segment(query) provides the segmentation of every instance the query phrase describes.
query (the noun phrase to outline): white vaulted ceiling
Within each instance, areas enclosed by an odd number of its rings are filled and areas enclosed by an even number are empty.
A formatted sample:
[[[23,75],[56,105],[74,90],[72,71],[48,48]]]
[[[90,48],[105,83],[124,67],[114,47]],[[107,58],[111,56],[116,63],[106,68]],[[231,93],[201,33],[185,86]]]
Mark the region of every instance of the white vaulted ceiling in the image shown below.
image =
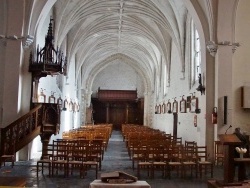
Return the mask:
[[[55,30],[56,42],[59,46],[64,42],[67,42],[68,59],[70,64],[72,58],[76,58],[76,78],[82,70],[82,76],[91,74],[95,68],[109,59],[116,58],[124,58],[135,63],[134,67],[138,67],[145,74],[153,80],[154,74],[160,67],[161,62],[166,63],[168,71],[170,66],[170,61],[171,43],[175,43],[179,52],[180,58],[183,58],[182,48],[184,41],[185,26],[187,11],[181,0],[90,0],[56,0],[54,11],[56,20]]]

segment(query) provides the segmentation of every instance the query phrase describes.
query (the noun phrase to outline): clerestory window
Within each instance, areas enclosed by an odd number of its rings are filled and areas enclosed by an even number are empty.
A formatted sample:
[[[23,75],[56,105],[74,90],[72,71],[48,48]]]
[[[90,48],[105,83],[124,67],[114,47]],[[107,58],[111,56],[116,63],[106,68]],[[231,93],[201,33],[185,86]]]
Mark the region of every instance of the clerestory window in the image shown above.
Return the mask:
[[[191,77],[192,85],[194,85],[198,79],[198,76],[201,72],[201,53],[200,42],[200,38],[197,30],[195,26],[193,21],[192,20],[191,27]]]

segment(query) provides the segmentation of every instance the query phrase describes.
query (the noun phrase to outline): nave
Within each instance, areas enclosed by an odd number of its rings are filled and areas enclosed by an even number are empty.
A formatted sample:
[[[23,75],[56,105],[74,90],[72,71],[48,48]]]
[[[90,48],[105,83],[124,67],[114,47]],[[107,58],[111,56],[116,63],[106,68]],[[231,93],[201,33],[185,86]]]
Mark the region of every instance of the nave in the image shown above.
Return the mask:
[[[36,160],[31,161],[21,161],[15,162],[15,165],[13,169],[11,168],[10,164],[7,164],[0,169],[1,177],[23,177],[27,180],[26,187],[30,187],[53,188],[57,187],[64,188],[88,188],[90,183],[95,179],[95,170],[89,170],[83,179],[79,177],[78,173],[73,174],[66,178],[63,177],[63,172],[59,172],[59,174],[52,177],[48,177],[48,172],[45,168],[44,174],[38,173],[38,179],[36,176]],[[101,173],[108,172],[116,171],[116,170],[125,172],[134,176],[137,176],[137,168],[133,172],[132,166],[132,162],[128,154],[125,142],[120,131],[113,130],[108,145],[106,152],[105,150],[104,158],[102,162],[102,169],[97,173],[99,178]],[[180,187],[193,188],[203,188],[207,187],[207,181],[210,177],[209,174],[201,179],[199,178],[192,177],[181,178],[174,175],[171,178],[171,180],[167,178],[162,178],[161,172],[156,172],[153,179],[148,177],[146,172],[142,171],[140,180],[144,180],[148,182],[152,188]],[[215,166],[214,171],[214,178],[218,179],[222,178],[222,167]]]

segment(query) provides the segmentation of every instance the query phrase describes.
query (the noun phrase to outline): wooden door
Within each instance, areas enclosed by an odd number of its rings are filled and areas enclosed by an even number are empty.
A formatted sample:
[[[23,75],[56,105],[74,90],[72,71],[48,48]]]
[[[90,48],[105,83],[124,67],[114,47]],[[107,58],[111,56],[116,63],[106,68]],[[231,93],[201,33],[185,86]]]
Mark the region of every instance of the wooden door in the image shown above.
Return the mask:
[[[134,101],[100,101],[96,98],[92,98],[93,112],[93,119],[95,124],[102,123],[108,123],[106,122],[113,124],[115,129],[120,129],[121,125],[122,124],[126,123],[139,124],[143,125],[144,104],[143,99],[139,99],[138,102]]]
[[[125,109],[126,110],[124,105],[120,104],[113,104],[112,106],[111,104],[110,113],[110,120],[113,124],[114,129],[119,130],[121,129],[121,125],[125,123],[125,117],[126,113]]]

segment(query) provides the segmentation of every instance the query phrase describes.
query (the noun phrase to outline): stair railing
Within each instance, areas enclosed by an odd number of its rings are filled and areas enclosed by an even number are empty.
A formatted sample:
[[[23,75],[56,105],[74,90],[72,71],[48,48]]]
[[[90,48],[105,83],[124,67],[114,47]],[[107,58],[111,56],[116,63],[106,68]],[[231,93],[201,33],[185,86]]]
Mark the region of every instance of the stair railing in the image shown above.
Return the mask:
[[[34,108],[28,113],[21,117],[17,120],[12,123],[8,126],[0,129],[1,133],[1,146],[0,155],[4,154],[5,150],[7,150],[11,147],[12,148],[14,147],[16,151],[15,152],[19,151],[19,150],[32,140],[35,136],[39,135],[41,124],[42,126],[43,110],[42,105],[40,104]]]

